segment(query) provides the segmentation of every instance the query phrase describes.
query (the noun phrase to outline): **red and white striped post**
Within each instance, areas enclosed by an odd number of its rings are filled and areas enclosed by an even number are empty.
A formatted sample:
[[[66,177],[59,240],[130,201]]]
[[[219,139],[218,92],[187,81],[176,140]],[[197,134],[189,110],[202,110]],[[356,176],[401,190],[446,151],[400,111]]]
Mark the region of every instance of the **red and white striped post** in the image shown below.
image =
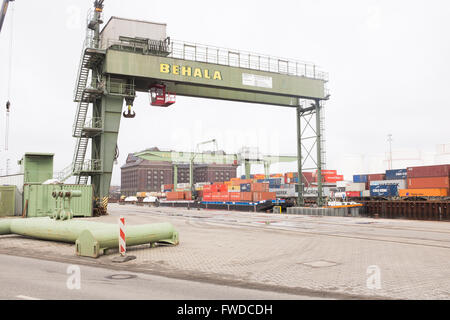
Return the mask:
[[[126,247],[125,228],[125,219],[122,217],[120,217],[119,220],[119,251],[122,256],[125,256],[126,254]]]

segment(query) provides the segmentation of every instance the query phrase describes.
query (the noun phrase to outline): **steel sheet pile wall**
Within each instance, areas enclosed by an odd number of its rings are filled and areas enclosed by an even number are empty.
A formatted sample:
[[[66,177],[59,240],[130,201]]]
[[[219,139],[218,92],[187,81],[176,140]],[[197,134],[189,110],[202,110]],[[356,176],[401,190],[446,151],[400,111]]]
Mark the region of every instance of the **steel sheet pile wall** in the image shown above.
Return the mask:
[[[361,214],[373,217],[377,216],[381,218],[397,218],[406,219],[425,220],[446,221],[450,221],[450,201],[372,201],[368,201],[364,200],[360,202],[365,206]]]
[[[330,208],[324,208],[302,207],[288,207],[287,210],[287,214],[307,215],[314,216],[338,216],[345,217],[349,216],[356,217],[360,216],[360,212],[362,209],[362,207],[352,207]]]

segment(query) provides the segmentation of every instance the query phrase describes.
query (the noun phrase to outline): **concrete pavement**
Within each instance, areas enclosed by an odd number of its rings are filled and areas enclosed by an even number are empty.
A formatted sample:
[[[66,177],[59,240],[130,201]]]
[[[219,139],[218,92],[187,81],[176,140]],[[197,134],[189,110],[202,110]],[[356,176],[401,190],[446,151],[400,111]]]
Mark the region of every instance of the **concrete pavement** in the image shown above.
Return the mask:
[[[164,276],[173,278],[248,289],[254,289],[296,295],[344,299],[348,298],[425,299],[450,299],[450,222],[440,222],[334,217],[303,216],[257,213],[229,212],[213,210],[189,210],[178,208],[157,208],[111,205],[109,209],[110,215],[89,220],[116,223],[120,215],[126,216],[128,225],[168,221],[172,223],[180,234],[180,245],[151,248],[147,245],[128,248],[137,259],[121,265],[112,265],[111,260],[117,253],[95,259],[76,257],[74,245],[30,239],[14,235],[0,236],[0,253],[25,256],[77,264],[97,266],[116,270]]]
[[[309,299],[309,297],[238,288],[191,281],[181,280],[139,273],[118,271],[99,267],[79,266],[80,286],[77,290],[77,282],[73,278],[76,272],[72,264],[5,255],[0,255],[0,299],[38,300],[43,299],[47,300],[58,299],[68,300],[81,299],[89,300],[94,299],[122,300],[133,299],[139,300],[144,299],[187,300],[196,299],[203,300],[211,299],[215,300],[232,299],[246,300],[251,299]]]

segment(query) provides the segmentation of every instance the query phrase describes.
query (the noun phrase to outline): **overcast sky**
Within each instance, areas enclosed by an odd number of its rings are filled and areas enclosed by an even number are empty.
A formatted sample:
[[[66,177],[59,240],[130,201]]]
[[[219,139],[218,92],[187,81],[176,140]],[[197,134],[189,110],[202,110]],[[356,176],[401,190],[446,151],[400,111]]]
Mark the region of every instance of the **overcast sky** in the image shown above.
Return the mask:
[[[437,145],[450,143],[450,98],[448,94],[450,79],[450,1],[408,1],[235,1],[105,0],[105,22],[111,15],[167,23],[167,34],[174,39],[237,49],[313,62],[329,73],[331,99],[325,104],[327,168],[336,169],[350,179],[352,174],[381,172],[386,169],[387,135],[393,134],[394,167],[450,162],[450,155],[436,155]],[[93,0],[16,0],[8,13],[0,38],[0,144],[1,148],[0,167],[5,174],[6,157],[10,159],[10,172],[16,170],[15,164],[24,152],[55,152],[55,171],[65,168],[72,160],[75,139],[71,135],[76,106],[72,99],[85,29],[85,14],[92,5]],[[120,157],[113,174],[113,184],[120,184],[120,168],[128,153],[155,146],[165,149],[192,150],[198,142],[216,138],[220,148],[235,153],[242,145],[257,146],[264,153],[296,155],[295,109],[180,97],[175,105],[166,109],[150,108],[148,95],[140,93],[135,102],[136,119],[122,119],[119,140]],[[5,103],[8,97],[8,73],[11,18],[14,14],[9,152],[4,152]],[[272,171],[297,169],[295,163],[272,166]],[[262,171],[261,167],[255,166],[253,172]]]

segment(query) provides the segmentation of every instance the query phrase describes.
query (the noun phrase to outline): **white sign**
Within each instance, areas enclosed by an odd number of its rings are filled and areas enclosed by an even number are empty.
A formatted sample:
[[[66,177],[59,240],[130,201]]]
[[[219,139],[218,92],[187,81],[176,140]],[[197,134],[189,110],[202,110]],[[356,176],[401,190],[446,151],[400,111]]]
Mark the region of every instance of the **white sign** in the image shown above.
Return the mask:
[[[269,77],[251,74],[243,73],[242,76],[242,83],[243,85],[260,87],[264,88],[268,88],[272,89],[272,77]]]

